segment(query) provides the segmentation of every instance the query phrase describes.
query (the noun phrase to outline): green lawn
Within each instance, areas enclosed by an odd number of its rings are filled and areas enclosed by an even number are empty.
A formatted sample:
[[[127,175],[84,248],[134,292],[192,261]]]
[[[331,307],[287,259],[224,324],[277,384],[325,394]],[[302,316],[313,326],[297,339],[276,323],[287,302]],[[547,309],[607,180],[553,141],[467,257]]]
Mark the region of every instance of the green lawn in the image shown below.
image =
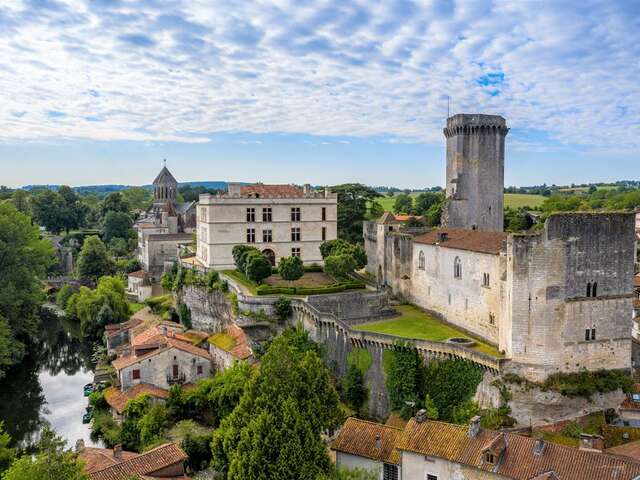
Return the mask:
[[[368,331],[387,334],[412,339],[420,339],[441,342],[453,337],[457,337],[472,338],[476,343],[472,349],[488,354],[495,357],[503,357],[496,348],[490,345],[480,341],[445,323],[412,305],[402,305],[395,308],[401,313],[401,316],[389,320],[385,320],[353,326],[354,330]]]
[[[247,278],[244,274],[236,270],[224,270],[221,272],[239,283],[245,287],[254,295],[256,295],[256,289],[257,285],[252,281]]]
[[[143,303],[130,302],[129,305],[132,314],[134,314],[146,307],[147,305]]]
[[[505,207],[515,208],[528,207],[535,208],[541,205],[544,201],[545,197],[541,195],[529,194],[512,194],[508,193],[504,195],[504,199]]]
[[[540,206],[546,198],[540,195],[528,194],[510,194],[508,193],[504,195],[505,207],[517,208],[524,207],[530,207],[534,208]],[[395,197],[389,197],[385,196],[378,198],[377,200],[385,211],[393,211],[393,207],[395,202]],[[415,198],[420,194],[418,193],[412,193],[411,196]]]

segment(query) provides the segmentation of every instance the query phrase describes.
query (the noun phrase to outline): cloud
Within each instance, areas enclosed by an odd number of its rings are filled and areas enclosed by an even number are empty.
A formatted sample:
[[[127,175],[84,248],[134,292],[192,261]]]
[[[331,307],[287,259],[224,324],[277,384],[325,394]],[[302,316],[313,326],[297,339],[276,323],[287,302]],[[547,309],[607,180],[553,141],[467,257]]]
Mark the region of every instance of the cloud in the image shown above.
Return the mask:
[[[449,95],[452,112],[480,112],[504,115],[512,129],[510,140],[524,148],[541,149],[573,147],[594,151],[612,150],[632,152],[640,150],[640,13],[631,1],[502,2],[494,1],[477,2],[328,0],[324,2],[204,0],[133,1],[79,0],[8,0],[0,6],[0,58],[5,58],[7,75],[0,76],[0,141],[69,138],[201,142],[217,132],[296,133],[341,137],[382,136],[395,140],[440,144]]]

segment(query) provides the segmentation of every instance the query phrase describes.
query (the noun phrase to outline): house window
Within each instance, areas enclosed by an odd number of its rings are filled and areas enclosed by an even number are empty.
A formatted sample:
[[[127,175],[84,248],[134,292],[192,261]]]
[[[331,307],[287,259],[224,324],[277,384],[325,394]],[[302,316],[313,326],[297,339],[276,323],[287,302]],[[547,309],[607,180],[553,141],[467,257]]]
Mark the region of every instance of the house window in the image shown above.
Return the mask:
[[[199,375],[203,374],[203,367],[202,365],[198,365],[197,368],[197,375]]]
[[[398,480],[398,468],[396,465],[386,464],[386,462],[383,466],[383,480]]]
[[[291,256],[296,257],[301,257],[301,250],[299,247],[295,247],[291,249]]]
[[[483,276],[483,284],[482,282],[483,287],[487,287],[487,289],[490,285],[490,274],[488,273],[484,273]]]
[[[246,221],[249,222],[255,222],[255,208],[250,207],[252,208],[246,208]]]
[[[133,369],[132,373],[132,377],[134,380],[139,379],[140,379],[140,369]]]
[[[173,378],[177,378],[179,374],[179,369],[178,365],[174,364],[172,367],[172,372]]]
[[[291,210],[291,221],[296,222],[302,221],[301,220],[301,211],[300,207],[292,207]]]
[[[326,227],[322,227],[322,241],[325,241],[326,239]]]
[[[298,227],[293,227],[291,230],[291,241],[294,242],[299,242],[301,237],[300,230],[300,228]]]
[[[263,222],[272,222],[272,208],[270,207],[264,207],[262,211],[262,218]]]
[[[321,209],[322,214],[321,217],[322,221],[326,221],[326,207],[322,207],[322,211]]]
[[[255,243],[255,230],[254,228],[251,228],[247,229],[247,243]]]
[[[420,251],[419,254],[418,268],[421,270],[425,270],[425,256],[423,251]]]
[[[596,331],[595,327],[590,329],[588,327],[585,331],[585,341],[591,341],[596,340]]]
[[[459,279],[463,278],[462,277],[462,266],[461,261],[459,257],[456,257],[454,261],[454,278]]]
[[[266,229],[268,230],[263,230],[263,242],[267,243],[272,242],[272,230],[270,229]]]
[[[495,458],[493,453],[491,452],[486,452],[484,458],[485,456],[485,462],[489,464],[494,464],[495,462]]]

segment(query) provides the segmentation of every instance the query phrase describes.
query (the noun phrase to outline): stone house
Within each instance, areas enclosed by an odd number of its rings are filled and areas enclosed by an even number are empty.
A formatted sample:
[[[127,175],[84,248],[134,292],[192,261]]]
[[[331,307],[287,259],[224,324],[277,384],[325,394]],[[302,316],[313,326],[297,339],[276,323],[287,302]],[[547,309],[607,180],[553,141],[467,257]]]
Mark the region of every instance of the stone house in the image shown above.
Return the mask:
[[[198,380],[212,375],[213,371],[211,356],[207,350],[197,347],[187,341],[179,339],[168,332],[167,336],[154,334],[143,344],[133,345],[133,353],[115,359],[112,364],[116,372],[120,388],[123,392],[135,385],[144,383],[168,390],[174,384],[194,383]]]
[[[85,447],[83,441],[79,441],[76,445],[76,452],[84,464],[84,470],[91,480],[125,480],[138,479],[142,480],[171,479],[175,480],[182,479],[189,480],[185,473],[184,462],[188,458],[185,452],[173,442],[162,445],[143,453],[130,452],[122,450],[122,446],[118,445],[111,449],[91,447]]]
[[[152,296],[153,288],[152,283],[153,275],[143,270],[139,270],[128,274],[127,275],[127,295],[132,298],[137,302],[142,302]]]
[[[299,256],[305,264],[323,264],[319,248],[323,241],[337,239],[337,195],[326,189],[317,192],[307,185],[301,188],[293,185],[268,185],[264,184],[244,185],[230,183],[226,193],[221,195],[200,195],[197,219],[197,233],[198,239],[196,259],[204,268],[221,269],[234,268],[232,250],[235,245],[253,245],[261,251],[276,265],[281,257]]]
[[[589,435],[581,439],[580,448],[569,447],[511,433],[480,429],[480,417],[474,417],[468,426],[450,424],[427,420],[425,411],[420,411],[416,417],[410,420],[402,431],[396,432],[385,426],[374,427],[367,421],[350,419],[345,423],[332,447],[340,465],[366,468],[378,466],[381,458],[397,461],[398,470],[396,476],[390,468],[382,479],[423,480],[497,480],[501,479],[522,480],[637,480],[640,476],[640,463],[630,459],[607,454],[596,449]],[[388,444],[391,438],[396,440],[393,446]]]
[[[224,370],[228,368],[238,361],[247,361],[250,363],[255,363],[253,353],[246,335],[242,329],[234,324],[229,324],[224,331],[225,336],[233,341],[226,345],[221,342],[209,342],[209,348],[215,367],[220,370]]]

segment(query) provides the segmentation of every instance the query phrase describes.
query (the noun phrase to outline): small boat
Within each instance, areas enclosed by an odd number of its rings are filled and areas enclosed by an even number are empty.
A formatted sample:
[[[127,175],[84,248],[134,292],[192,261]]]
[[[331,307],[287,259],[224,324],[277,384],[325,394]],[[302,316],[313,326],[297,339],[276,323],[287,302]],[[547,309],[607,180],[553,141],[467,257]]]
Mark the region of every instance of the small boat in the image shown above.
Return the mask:
[[[87,424],[91,422],[92,417],[92,413],[90,412],[88,412],[84,414],[82,418],[82,422],[83,424]]]
[[[85,397],[89,396],[90,394],[94,392],[94,389],[93,384],[86,384],[83,388],[83,392]]]

